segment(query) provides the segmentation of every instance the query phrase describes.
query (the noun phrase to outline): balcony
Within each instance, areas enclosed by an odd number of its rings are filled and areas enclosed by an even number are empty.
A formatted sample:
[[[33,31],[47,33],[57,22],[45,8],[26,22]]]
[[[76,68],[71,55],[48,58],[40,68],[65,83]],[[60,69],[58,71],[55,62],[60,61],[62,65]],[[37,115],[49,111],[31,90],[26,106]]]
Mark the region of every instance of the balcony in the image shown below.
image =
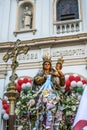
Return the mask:
[[[71,33],[69,34],[81,32],[81,20],[75,19],[71,20],[69,20],[65,21],[67,20],[63,21],[55,22],[53,23],[54,33],[55,34],[66,34],[64,33],[68,34]]]

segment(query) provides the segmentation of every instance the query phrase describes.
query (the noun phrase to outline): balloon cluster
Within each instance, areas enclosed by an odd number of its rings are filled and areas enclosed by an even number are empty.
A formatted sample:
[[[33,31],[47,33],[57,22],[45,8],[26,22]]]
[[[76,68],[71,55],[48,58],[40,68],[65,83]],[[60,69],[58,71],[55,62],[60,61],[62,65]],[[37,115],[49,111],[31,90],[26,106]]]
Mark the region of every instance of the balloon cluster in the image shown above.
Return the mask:
[[[87,84],[87,80],[80,76],[81,75],[73,74],[69,74],[65,75],[65,81],[64,92],[63,97],[61,101],[62,101],[62,106],[64,107],[62,120],[60,124],[60,130],[65,129],[63,130],[68,129],[72,129],[71,127],[74,121],[74,119],[76,115],[77,110],[82,96],[84,89],[87,85],[85,84]]]
[[[22,90],[26,92],[29,91],[30,87],[31,89],[32,84],[32,80],[26,77],[19,79],[16,81],[16,90],[20,93]],[[4,96],[2,100],[1,98],[2,104],[2,117],[4,120],[8,120],[9,118],[9,104],[8,97],[6,96]]]
[[[86,83],[87,85],[87,80],[86,80],[82,78],[78,75],[77,75],[71,74],[73,75],[65,75],[65,91],[72,90],[74,89],[76,93],[77,92],[80,94],[82,94],[83,90],[85,86]]]
[[[4,120],[8,120],[9,118],[9,104],[8,97],[7,96],[3,96],[5,97],[1,100],[2,102],[2,110],[1,114],[2,112],[2,117]]]
[[[32,86],[32,79],[30,79],[26,77],[20,79],[18,79],[16,85],[16,90],[19,92],[21,92],[23,89],[26,93]]]

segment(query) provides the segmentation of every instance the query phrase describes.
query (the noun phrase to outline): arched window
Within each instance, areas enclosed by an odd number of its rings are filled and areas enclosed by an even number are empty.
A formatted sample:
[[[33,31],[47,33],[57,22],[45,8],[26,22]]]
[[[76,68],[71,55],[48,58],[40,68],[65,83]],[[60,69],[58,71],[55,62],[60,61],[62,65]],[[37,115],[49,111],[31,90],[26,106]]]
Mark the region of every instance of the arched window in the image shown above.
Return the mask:
[[[57,0],[56,7],[56,21],[61,21],[75,19],[79,19],[79,15],[78,6],[78,0]]]

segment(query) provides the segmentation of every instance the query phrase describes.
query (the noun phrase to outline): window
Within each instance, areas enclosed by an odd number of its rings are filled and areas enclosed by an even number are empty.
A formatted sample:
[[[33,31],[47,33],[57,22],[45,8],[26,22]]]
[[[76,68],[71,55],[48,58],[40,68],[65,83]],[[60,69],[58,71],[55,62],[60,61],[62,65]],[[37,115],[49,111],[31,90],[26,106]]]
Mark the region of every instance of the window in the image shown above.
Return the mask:
[[[78,0],[57,0],[56,7],[56,21],[62,21],[66,20],[79,19],[79,15],[78,6]]]
[[[54,0],[53,3],[53,30],[55,34],[59,34],[64,35],[62,34],[66,33],[66,35],[70,33],[77,33],[81,31],[82,29],[82,23],[81,25],[82,21],[82,17],[81,13],[82,15],[81,11],[82,12],[81,8],[82,10],[81,4],[82,6],[82,0]]]

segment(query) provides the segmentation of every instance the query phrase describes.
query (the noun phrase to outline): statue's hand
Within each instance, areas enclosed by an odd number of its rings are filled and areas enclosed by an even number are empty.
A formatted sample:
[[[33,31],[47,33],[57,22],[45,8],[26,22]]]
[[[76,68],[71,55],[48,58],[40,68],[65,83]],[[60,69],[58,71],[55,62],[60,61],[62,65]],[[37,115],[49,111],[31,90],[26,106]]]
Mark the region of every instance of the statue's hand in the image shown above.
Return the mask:
[[[44,77],[39,76],[35,78],[35,83],[39,85],[43,84],[45,82],[46,78],[43,76]]]

